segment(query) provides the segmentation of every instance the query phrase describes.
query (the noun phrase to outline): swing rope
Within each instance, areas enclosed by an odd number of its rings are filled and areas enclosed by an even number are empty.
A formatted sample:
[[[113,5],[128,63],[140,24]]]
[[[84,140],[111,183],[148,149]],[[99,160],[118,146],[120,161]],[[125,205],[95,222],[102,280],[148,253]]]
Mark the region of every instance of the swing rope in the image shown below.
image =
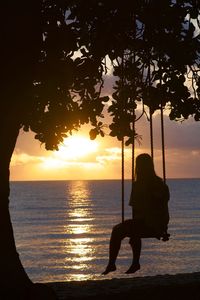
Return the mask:
[[[162,99],[161,102],[161,136],[162,152],[162,163],[163,175],[163,179],[166,184],[166,172],[165,157],[165,146],[164,131],[164,123],[163,108]]]
[[[135,112],[133,112],[132,130],[132,185],[133,187],[133,183],[135,179],[135,172],[134,174],[135,166]],[[133,212],[133,208],[132,210],[132,219],[134,215]]]
[[[149,103],[149,113],[150,129],[150,141],[151,155],[153,161],[154,159],[154,151],[153,134],[153,119],[152,121],[153,111],[151,101]],[[151,67],[149,62],[148,66],[147,81],[149,87],[151,84],[151,76],[150,69]]]
[[[162,162],[163,176],[163,180],[166,184],[166,173],[165,154],[165,147],[164,128],[164,122],[163,105],[161,101],[161,109],[160,107],[161,115],[161,134],[162,154]],[[136,121],[135,117],[135,113],[133,113],[132,130],[132,185],[134,181],[135,159],[135,121]],[[122,222],[124,222],[124,194],[125,190],[124,185],[124,147],[125,145],[124,140],[124,136],[122,139]],[[152,119],[153,114],[151,108],[150,109],[150,119],[149,117],[150,125],[150,138],[151,152],[151,156],[153,160],[154,158],[154,152],[153,133],[153,117]]]
[[[161,136],[162,152],[162,162],[163,176],[163,180],[165,184],[166,182],[166,174],[165,157],[165,148],[164,131],[164,119],[163,108],[163,104],[162,95],[161,97],[160,109],[161,117]],[[162,77],[160,77],[160,86],[162,86]]]
[[[164,128],[164,122],[163,105],[162,98],[161,100],[160,106],[161,122],[161,133],[162,155],[162,161],[163,177],[163,181],[166,182],[166,176],[165,155],[165,149]],[[122,224],[124,221],[124,206],[125,184],[124,186],[125,178],[125,174],[124,169],[125,171],[124,162],[124,150],[125,144],[124,135],[122,138],[121,148],[122,174],[122,181],[121,179],[122,185],[122,189],[121,187],[122,195],[121,200],[122,210],[122,214],[121,216],[122,220]],[[135,161],[135,121],[136,123],[135,109],[133,109],[132,128],[132,188],[133,186],[134,179]],[[153,114],[151,104],[150,102],[149,112],[150,130],[150,138],[151,156],[153,160],[154,158],[154,149],[153,128]],[[122,59],[122,90],[123,92],[124,84],[124,54],[123,52]],[[164,241],[168,240],[170,235],[166,232],[163,236],[156,238],[160,239],[160,238]],[[149,67],[148,76],[147,80],[148,80],[150,85],[150,65]],[[143,112],[141,116],[145,113],[144,106],[143,108]],[[124,102],[124,97],[122,97],[122,101]],[[132,212],[132,218],[133,216],[133,210]],[[160,79],[161,83],[162,79]],[[124,110],[124,105],[123,108]]]
[[[125,146],[124,135],[122,138],[121,147],[122,151],[121,152],[121,163],[122,161],[121,170],[122,171],[121,178],[122,178],[121,183],[121,211],[122,224],[124,221],[124,214],[125,192],[125,155],[124,150]],[[160,107],[161,123],[161,137],[162,159],[163,181],[166,182],[166,174],[165,153],[165,148],[164,127],[164,121],[163,106],[162,97],[161,99]],[[132,184],[134,180],[135,160],[135,123],[136,119],[135,114],[135,110],[133,110],[132,129]],[[153,126],[153,114],[151,104],[150,105],[149,110],[150,132],[150,140],[151,156],[154,161],[154,147]],[[123,103],[124,104],[124,97],[123,92],[124,94],[124,52],[122,55],[121,68],[122,66],[122,79],[121,83],[122,91],[122,99]],[[150,71],[150,65],[149,65],[147,77],[147,80],[149,85],[151,84]],[[160,79],[160,84],[162,83],[162,79]],[[124,105],[121,108],[124,110]]]
[[[153,125],[152,114],[153,116],[152,111],[152,110],[150,107],[149,111],[150,109],[150,140],[151,154],[152,160],[154,160],[154,151],[153,136]]]
[[[121,181],[122,186],[121,187],[121,215],[122,223],[124,223],[124,211],[125,195],[124,197],[125,191],[125,183],[124,168],[125,170],[124,163],[124,148],[125,144],[124,140],[124,136],[122,136],[121,149],[122,149],[121,154],[121,158],[122,164],[121,168],[122,172],[121,177],[122,180]],[[123,113],[124,111],[124,52],[123,50],[122,56],[122,60],[121,64],[122,70],[121,68],[122,76],[121,86],[122,90],[122,104],[123,102],[122,109]]]
[[[121,153],[122,169],[122,179],[121,184],[122,182],[121,191],[122,193],[121,198],[122,202],[121,200],[121,213],[122,223],[124,223],[124,201],[125,203],[124,198],[125,198],[124,195],[125,188],[124,187],[124,137],[122,137],[122,149]]]

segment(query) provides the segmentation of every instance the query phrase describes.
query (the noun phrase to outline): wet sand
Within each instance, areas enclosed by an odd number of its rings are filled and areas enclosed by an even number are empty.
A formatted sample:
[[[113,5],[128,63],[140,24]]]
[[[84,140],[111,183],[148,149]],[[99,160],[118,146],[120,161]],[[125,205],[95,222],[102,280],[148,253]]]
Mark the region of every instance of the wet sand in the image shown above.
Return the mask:
[[[103,300],[113,299],[118,300],[141,300],[145,299],[150,300],[168,300],[166,299],[175,300],[183,299],[194,300],[200,300],[200,272],[195,273],[191,273],[172,275],[161,275],[149,277],[136,277],[125,279],[116,279],[96,281],[59,282],[53,283],[46,283],[55,290],[59,300],[84,300],[88,299]]]

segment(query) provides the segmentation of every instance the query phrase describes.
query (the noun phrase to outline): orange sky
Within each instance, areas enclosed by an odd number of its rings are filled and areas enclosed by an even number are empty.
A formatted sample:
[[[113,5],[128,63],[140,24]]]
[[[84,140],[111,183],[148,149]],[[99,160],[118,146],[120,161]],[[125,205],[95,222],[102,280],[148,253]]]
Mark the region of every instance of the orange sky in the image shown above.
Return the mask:
[[[44,146],[34,139],[33,133],[28,133],[22,132],[19,137],[12,160],[11,167],[11,180],[57,180],[90,179],[121,179],[121,143],[114,138],[107,136],[104,138],[98,138],[94,141],[90,141],[86,129],[82,131],[66,141],[65,145],[61,145],[59,152],[45,151]],[[200,156],[199,123],[191,120],[180,123],[169,121],[168,117],[165,117],[165,134],[166,156],[166,169],[168,178],[179,178],[200,177]],[[140,146],[136,141],[136,155],[143,152],[150,153],[149,142],[149,124],[147,120],[143,118],[136,125],[137,132],[142,135],[142,143]],[[158,175],[162,176],[161,160],[160,129],[160,121],[159,116],[154,116],[154,135],[155,157],[155,166]],[[125,172],[126,178],[131,178],[131,150],[126,147],[125,154]]]
[[[121,179],[121,143],[114,138],[107,136],[103,138],[97,138],[94,144],[90,141],[86,143],[89,138],[88,131],[84,129],[77,135],[83,138],[75,148],[72,142],[67,145],[61,147],[61,151],[57,153],[45,150],[43,145],[34,139],[34,134],[22,132],[19,137],[11,164],[11,180],[56,180],[87,179]],[[168,178],[200,178],[200,142],[199,135],[200,123],[190,119],[181,123],[169,120],[165,115],[165,132],[166,174]],[[160,119],[159,115],[154,115],[154,145],[155,167],[158,175],[162,176],[162,167],[160,128]],[[136,155],[143,152],[150,153],[149,132],[149,123],[144,117],[137,122],[136,127],[137,133],[142,136],[142,145],[136,144]],[[114,81],[112,74],[112,67],[107,57],[107,73],[103,91],[107,95],[112,95],[112,88]],[[130,149],[126,149],[125,154],[125,174],[126,178],[131,178],[131,153]],[[198,28],[196,34],[200,33]],[[84,143],[86,144],[83,152]]]

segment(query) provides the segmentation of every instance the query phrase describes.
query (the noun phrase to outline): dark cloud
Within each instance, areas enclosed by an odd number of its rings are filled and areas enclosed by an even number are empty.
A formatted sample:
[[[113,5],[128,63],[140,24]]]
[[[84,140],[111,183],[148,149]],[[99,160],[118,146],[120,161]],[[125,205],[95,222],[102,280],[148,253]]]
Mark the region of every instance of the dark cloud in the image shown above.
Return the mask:
[[[165,144],[166,148],[173,149],[188,149],[195,150],[200,149],[200,138],[199,140],[200,123],[195,121],[191,118],[182,122],[171,121],[168,116],[164,116],[164,128]],[[141,143],[142,141],[142,147],[146,148],[150,148],[150,124],[147,120],[145,116],[136,123],[136,131],[142,138]],[[153,119],[153,136],[154,146],[157,150],[161,148],[161,123],[160,116],[158,113]],[[137,147],[137,142],[136,145]]]
[[[200,141],[199,136],[200,124],[199,122],[195,122],[192,118],[183,122],[170,121],[168,117],[165,117],[165,139],[166,147],[171,148],[182,149],[192,149],[190,150],[200,149]],[[159,122],[158,117],[156,117],[157,127],[157,131],[159,126]]]

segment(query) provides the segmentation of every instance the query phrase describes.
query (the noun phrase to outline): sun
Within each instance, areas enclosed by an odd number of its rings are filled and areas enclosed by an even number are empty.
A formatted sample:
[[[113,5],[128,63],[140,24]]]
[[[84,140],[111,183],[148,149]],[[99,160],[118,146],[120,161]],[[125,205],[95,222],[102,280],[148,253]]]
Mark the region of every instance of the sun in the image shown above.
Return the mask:
[[[54,153],[56,158],[62,159],[65,160],[77,160],[83,157],[89,156],[90,154],[95,153],[98,149],[98,142],[96,141],[91,140],[84,136],[73,135],[75,136],[70,136],[66,138],[59,148],[59,150],[55,152]]]
[[[80,135],[74,135],[68,137],[64,139],[63,143],[60,146],[58,151],[56,151],[52,152],[49,156],[44,158],[42,162],[42,167],[46,169],[52,169],[63,168],[63,167],[68,165],[77,164],[87,166],[91,166],[91,155],[96,153],[98,152],[99,144],[97,141],[91,140],[86,136]]]
[[[59,169],[65,167],[65,166],[79,163],[79,165],[86,166],[91,166],[91,161],[92,155],[98,154],[99,143],[97,141],[91,140],[86,136],[76,134],[78,135],[73,135],[68,137],[64,139],[63,143],[60,146],[58,151],[53,151],[49,156],[44,158],[42,161],[42,168],[49,169]]]

